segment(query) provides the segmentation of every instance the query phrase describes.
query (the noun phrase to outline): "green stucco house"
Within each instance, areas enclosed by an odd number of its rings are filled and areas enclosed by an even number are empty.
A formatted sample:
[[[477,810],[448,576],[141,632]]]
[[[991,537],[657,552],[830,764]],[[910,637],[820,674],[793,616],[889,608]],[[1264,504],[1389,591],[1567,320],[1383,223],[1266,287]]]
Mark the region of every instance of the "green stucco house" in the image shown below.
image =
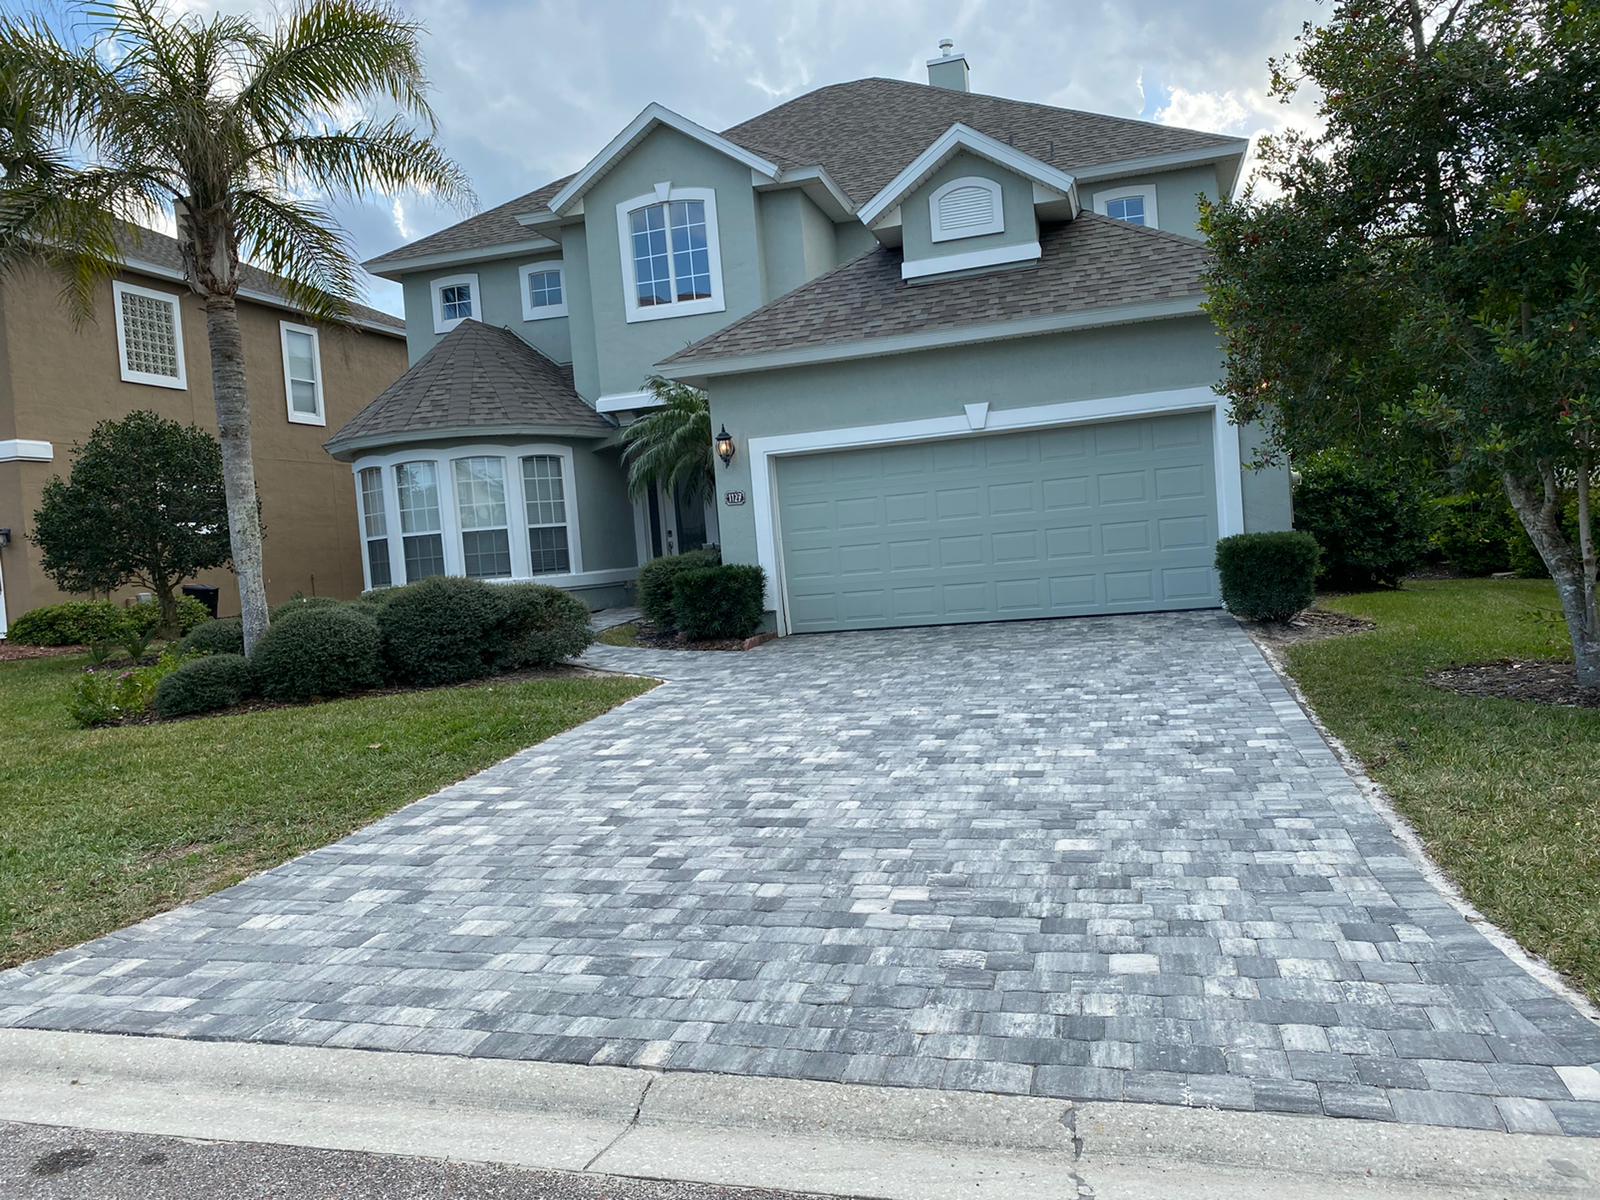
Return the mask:
[[[327,443],[355,471],[369,587],[444,573],[553,582],[598,607],[625,602],[641,562],[710,542],[767,570],[770,621],[782,633],[1219,606],[1212,556],[1219,535],[1289,527],[1287,472],[1251,467],[1254,431],[1233,427],[1211,385],[1220,375],[1220,343],[1201,309],[1205,251],[1197,237],[1197,198],[1231,195],[1248,145],[1242,139],[971,93],[966,59],[943,43],[925,84],[874,78],[820,88],[718,134],[653,103],[579,171],[366,264],[403,285],[411,369]],[[645,381],[656,372],[703,388],[733,447],[710,498],[628,495],[618,453],[619,430],[654,403]]]

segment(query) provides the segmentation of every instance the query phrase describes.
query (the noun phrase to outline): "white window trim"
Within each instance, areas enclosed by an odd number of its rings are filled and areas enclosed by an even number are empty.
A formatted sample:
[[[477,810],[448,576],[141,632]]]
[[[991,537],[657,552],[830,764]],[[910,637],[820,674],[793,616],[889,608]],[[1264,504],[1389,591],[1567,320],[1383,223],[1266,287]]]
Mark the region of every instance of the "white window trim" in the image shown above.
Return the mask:
[[[187,389],[181,298],[178,294],[162,292],[119,281],[113,281],[114,309],[121,379],[126,382],[179,390]],[[122,310],[122,298],[127,293],[167,303],[171,308],[175,338],[175,354],[178,374],[176,378],[131,370],[128,363],[128,354]]]
[[[1000,183],[992,178],[981,176],[965,176],[950,181],[935,189],[929,198],[930,234],[932,242],[948,241],[1004,232],[1003,194]],[[990,194],[992,205],[991,220],[981,224],[948,229],[942,226],[940,208],[943,198],[953,190],[976,187]]]
[[[1159,229],[1156,188],[1152,185],[1140,185],[1107,190],[1094,194],[1094,211],[1101,216],[1108,216],[1107,207],[1111,201],[1138,197],[1144,200],[1145,228]]]
[[[482,296],[476,272],[449,276],[437,277],[430,282],[435,334],[444,334],[450,332],[466,319],[482,319]],[[442,310],[442,291],[445,287],[467,285],[471,288],[472,317],[445,319]]]
[[[678,188],[662,182],[653,192],[620,202],[616,207],[619,254],[621,268],[626,321],[631,323],[709,313],[725,311],[715,191],[708,188]],[[675,200],[699,200],[705,203],[708,252],[712,295],[704,299],[684,301],[674,300],[666,305],[639,306],[631,237],[630,214],[640,208],[669,202]],[[669,236],[669,262],[671,250]]]
[[[379,494],[382,502],[381,515],[384,521],[385,533],[380,537],[369,533],[366,526],[365,495],[362,482],[362,470],[358,468],[353,474],[355,489],[358,525],[364,585],[364,590],[371,590],[374,585],[371,577],[370,546],[371,542],[383,540],[390,562],[390,583],[382,586],[394,586],[393,564],[394,560],[393,548],[394,534],[390,527],[391,495],[395,490],[388,473],[380,468],[372,468],[378,472]]]
[[[511,565],[510,575],[504,576],[485,576],[473,577],[488,581],[515,577],[517,545],[512,529],[512,485],[508,475],[512,465],[503,454],[468,454],[455,451],[449,457],[449,475],[452,492],[452,503],[456,508],[458,535],[462,540],[460,548],[463,575],[465,572],[465,550],[464,537],[467,532],[506,532]],[[460,511],[459,485],[456,470],[457,464],[475,458],[499,459],[501,465],[501,483],[506,523],[500,526],[480,526],[469,530],[465,527]]]
[[[440,531],[444,544],[445,574],[465,577],[465,559],[454,479],[453,460],[480,456],[502,458],[506,462],[508,515],[513,564],[511,577],[484,580],[489,583],[538,583],[567,588],[623,582],[636,576],[637,567],[587,572],[583,569],[580,519],[573,447],[547,443],[471,444],[435,449],[402,448],[390,453],[360,456],[351,463],[357,493],[356,516],[364,547],[365,531],[360,505],[360,470],[370,467],[381,468],[387,528],[394,531],[388,538],[393,586],[402,586],[406,579],[395,467],[402,463],[432,461],[440,482]],[[567,533],[570,571],[562,574],[532,574],[526,518],[526,500],[519,459],[534,454],[560,458],[567,513]],[[363,579],[367,591],[373,587],[366,558],[363,553]]]
[[[280,320],[280,337],[283,366],[287,416],[291,423],[319,426],[326,426],[323,374],[320,353],[320,334],[316,328]],[[299,413],[294,409],[292,381],[290,375],[289,336],[292,332],[307,335],[311,338],[314,373],[314,388],[316,411],[312,414]]]
[[[519,284],[524,322],[568,316],[568,309],[564,265],[559,261],[546,261],[526,264],[519,268]],[[560,280],[562,299],[561,303],[554,305],[534,306],[531,302],[529,292],[529,278],[533,273],[555,272]]]
[[[984,434],[1024,431],[1186,412],[1207,412],[1212,418],[1218,538],[1244,532],[1244,526],[1239,429],[1229,421],[1230,402],[1204,386],[1170,391],[1091,399],[1020,408],[987,410],[983,426]],[[776,507],[776,462],[777,458],[831,450],[976,436],[966,405],[955,415],[867,426],[845,427],[750,439],[747,448],[750,459],[750,498],[756,535],[756,559],[766,572],[766,605],[776,611],[779,634],[791,632]]]

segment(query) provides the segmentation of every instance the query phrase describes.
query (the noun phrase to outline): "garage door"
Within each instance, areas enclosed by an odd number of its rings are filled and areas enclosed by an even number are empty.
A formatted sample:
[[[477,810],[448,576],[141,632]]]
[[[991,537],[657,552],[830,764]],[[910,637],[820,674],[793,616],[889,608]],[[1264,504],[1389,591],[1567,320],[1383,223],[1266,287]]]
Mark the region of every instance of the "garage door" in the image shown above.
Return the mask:
[[[1212,607],[1220,604],[1213,567],[1217,525],[1211,415],[1194,413],[1011,434],[825,453],[777,460],[778,514],[790,628],[800,632]]]

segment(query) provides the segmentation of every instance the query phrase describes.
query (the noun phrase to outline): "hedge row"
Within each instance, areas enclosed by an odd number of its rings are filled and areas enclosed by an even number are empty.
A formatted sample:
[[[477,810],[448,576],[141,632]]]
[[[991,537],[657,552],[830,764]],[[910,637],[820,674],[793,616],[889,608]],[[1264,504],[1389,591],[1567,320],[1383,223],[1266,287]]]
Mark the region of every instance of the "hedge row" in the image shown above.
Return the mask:
[[[108,601],[69,601],[33,609],[20,615],[7,629],[7,638],[15,644],[35,646],[102,645],[119,644],[133,637],[142,636],[147,639],[155,634],[161,623],[160,607],[153,603],[141,603],[123,607]],[[191,597],[183,597],[177,602],[176,613],[180,634],[185,634],[211,618],[205,606]]]

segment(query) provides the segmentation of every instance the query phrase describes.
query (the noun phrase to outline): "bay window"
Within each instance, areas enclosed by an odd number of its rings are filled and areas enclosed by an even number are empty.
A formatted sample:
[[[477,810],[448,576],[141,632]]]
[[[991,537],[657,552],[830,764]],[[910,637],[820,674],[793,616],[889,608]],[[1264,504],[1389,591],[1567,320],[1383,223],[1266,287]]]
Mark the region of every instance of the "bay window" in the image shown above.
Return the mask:
[[[393,584],[387,532],[387,516],[381,468],[369,467],[359,472],[363,533],[368,569],[368,587],[373,588],[387,587]]]
[[[571,569],[565,491],[561,459],[553,455],[534,455],[522,458],[524,495],[529,541],[531,574],[567,573]]]
[[[421,579],[446,573],[445,566],[437,466],[435,462],[426,460],[398,464],[395,469],[401,533],[407,583]]]
[[[505,462],[503,458],[486,456],[454,459],[453,466],[465,574],[472,578],[509,578],[513,575],[506,498]]]

